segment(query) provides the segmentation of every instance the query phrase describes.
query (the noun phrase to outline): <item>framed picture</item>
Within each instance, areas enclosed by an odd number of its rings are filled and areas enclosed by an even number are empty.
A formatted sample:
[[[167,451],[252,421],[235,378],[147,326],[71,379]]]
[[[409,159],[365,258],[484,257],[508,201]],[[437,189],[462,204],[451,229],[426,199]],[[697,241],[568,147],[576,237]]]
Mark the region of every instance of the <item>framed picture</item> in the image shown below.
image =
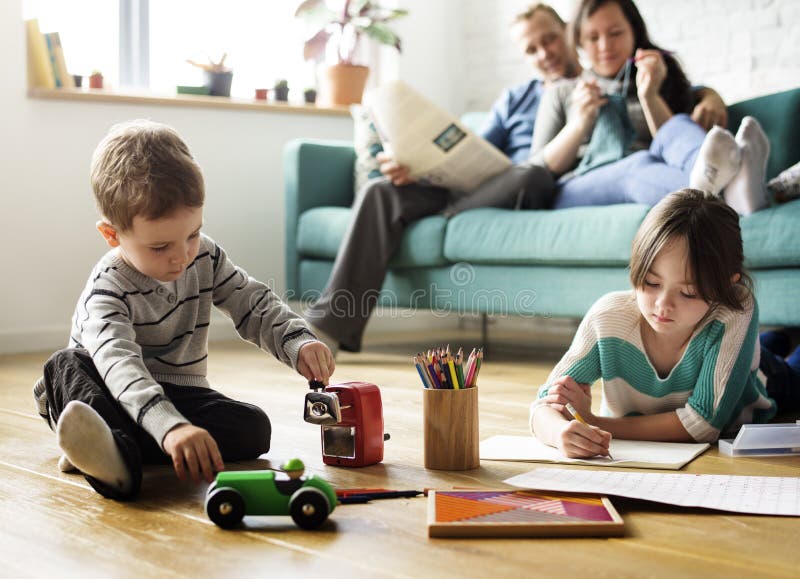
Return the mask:
[[[624,523],[608,498],[594,495],[567,494],[524,490],[455,490],[451,491],[430,491],[428,499],[428,525],[429,537],[467,537],[610,536],[624,534]]]

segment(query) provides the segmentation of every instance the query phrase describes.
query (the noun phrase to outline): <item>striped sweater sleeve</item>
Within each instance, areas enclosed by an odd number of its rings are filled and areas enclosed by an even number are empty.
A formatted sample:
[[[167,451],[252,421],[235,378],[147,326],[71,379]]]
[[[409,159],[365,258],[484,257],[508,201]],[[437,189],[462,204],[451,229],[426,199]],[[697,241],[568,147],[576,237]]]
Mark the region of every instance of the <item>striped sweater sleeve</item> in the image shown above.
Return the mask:
[[[676,410],[678,416],[687,432],[698,442],[716,442],[724,427],[730,424],[751,374],[758,371],[758,311],[756,302],[751,298],[744,312],[729,311],[713,322],[716,326],[705,351],[703,363],[696,385],[685,406]]]
[[[236,330],[242,338],[273,354],[281,361],[296,369],[299,350],[306,344],[316,340],[315,336],[310,332],[304,320],[293,312],[267,285],[252,278],[242,269],[229,260],[224,250],[219,245],[208,239],[213,263],[213,304],[232,319]]]
[[[604,297],[592,306],[580,324],[570,347],[551,372],[546,383],[539,388],[536,401],[532,403],[530,410],[530,424],[532,429],[534,412],[545,404],[541,401],[548,393],[553,381],[565,375],[572,377],[576,382],[592,384],[601,377],[601,370],[600,355],[598,345],[599,337],[597,325],[597,317],[604,308]]]
[[[90,354],[97,370],[110,392],[135,422],[151,435],[163,449],[163,437],[176,425],[189,422],[175,407],[165,395],[162,387],[153,378],[143,360],[141,348],[137,343],[126,295],[119,287],[106,281],[101,274],[94,281],[93,286],[84,296],[83,307],[77,310],[75,324],[79,329],[80,343]]]

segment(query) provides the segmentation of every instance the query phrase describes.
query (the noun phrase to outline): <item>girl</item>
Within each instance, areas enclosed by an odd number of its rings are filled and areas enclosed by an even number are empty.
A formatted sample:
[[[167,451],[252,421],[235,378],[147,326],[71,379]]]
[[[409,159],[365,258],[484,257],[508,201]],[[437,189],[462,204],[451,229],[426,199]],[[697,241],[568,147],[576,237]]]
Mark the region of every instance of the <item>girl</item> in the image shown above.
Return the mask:
[[[758,316],[749,275],[743,270],[743,250],[738,215],[716,195],[686,188],[668,196],[649,212],[634,238],[629,274],[634,291],[612,292],[598,300],[583,319],[571,347],[539,390],[538,399],[531,407],[530,424],[536,437],[572,458],[607,454],[611,437],[659,441],[715,441],[722,432],[736,429],[745,422],[767,422],[775,413],[775,402],[768,397],[759,365]],[[602,399],[600,416],[592,414],[590,385],[602,378]]]
[[[554,208],[634,202],[653,205],[671,191],[688,186],[719,193],[739,171],[741,154],[739,145],[730,133],[719,127],[713,128],[704,147],[705,131],[688,116],[692,103],[690,85],[678,61],[651,41],[644,21],[632,0],[581,0],[571,24],[570,41],[583,50],[592,67],[580,79],[563,81],[549,89],[542,98],[536,121],[531,156],[532,163],[545,166],[561,179]],[[752,129],[760,144],[763,132]]]

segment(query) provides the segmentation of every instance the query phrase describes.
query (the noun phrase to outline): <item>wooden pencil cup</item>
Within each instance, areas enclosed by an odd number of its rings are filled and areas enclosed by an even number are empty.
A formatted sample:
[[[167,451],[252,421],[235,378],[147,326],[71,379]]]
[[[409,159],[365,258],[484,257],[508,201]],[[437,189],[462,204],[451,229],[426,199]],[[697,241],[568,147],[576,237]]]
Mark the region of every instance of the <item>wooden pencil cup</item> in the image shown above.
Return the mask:
[[[479,455],[479,430],[478,389],[474,387],[460,390],[442,389],[423,389],[424,441],[424,465],[429,469],[458,471],[478,468],[480,464]]]

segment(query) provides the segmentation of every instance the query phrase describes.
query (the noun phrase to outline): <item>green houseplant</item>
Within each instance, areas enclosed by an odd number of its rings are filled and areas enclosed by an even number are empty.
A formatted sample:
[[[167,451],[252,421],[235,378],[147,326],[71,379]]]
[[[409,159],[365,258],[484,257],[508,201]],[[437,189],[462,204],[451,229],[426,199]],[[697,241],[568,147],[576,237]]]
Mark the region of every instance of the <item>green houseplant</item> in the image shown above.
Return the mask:
[[[295,15],[306,20],[310,24],[311,33],[304,46],[304,56],[306,60],[323,62],[329,44],[335,48],[336,62],[323,69],[322,93],[326,101],[332,104],[344,105],[361,102],[361,98],[369,71],[368,67],[355,62],[361,38],[365,36],[380,43],[395,47],[400,52],[402,43],[388,23],[407,14],[406,10],[385,8],[370,0],[345,0],[342,10],[330,10],[325,0],[304,0],[297,9]]]
[[[284,79],[278,79],[275,83],[273,90],[275,96],[275,100],[278,101],[284,102],[288,101],[288,97],[289,89],[288,81]]]

